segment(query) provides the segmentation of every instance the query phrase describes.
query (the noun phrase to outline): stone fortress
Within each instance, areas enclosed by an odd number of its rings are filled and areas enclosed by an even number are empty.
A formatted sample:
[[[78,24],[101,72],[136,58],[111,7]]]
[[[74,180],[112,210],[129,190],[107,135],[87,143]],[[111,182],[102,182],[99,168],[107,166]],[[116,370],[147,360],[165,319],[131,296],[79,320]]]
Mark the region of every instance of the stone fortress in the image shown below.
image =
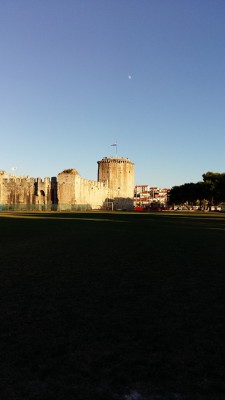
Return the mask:
[[[98,162],[98,176],[97,181],[82,178],[76,169],[67,169],[58,174],[58,177],[48,178],[37,178],[25,177],[8,174],[4,171],[0,171],[0,210],[46,210],[73,211],[99,209],[123,209],[128,210],[133,208],[134,184],[134,164],[129,159],[121,157],[106,157]]]

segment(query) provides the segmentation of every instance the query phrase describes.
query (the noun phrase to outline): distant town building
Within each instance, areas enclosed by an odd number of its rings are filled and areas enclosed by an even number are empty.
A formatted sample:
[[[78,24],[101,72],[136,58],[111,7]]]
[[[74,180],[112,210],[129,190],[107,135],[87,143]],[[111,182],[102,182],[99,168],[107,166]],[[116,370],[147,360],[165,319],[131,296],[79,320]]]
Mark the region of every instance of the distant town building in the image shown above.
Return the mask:
[[[150,207],[148,208],[164,207],[166,206],[168,201],[168,197],[170,189],[166,188],[152,187],[148,185],[136,185],[134,189],[134,207]]]

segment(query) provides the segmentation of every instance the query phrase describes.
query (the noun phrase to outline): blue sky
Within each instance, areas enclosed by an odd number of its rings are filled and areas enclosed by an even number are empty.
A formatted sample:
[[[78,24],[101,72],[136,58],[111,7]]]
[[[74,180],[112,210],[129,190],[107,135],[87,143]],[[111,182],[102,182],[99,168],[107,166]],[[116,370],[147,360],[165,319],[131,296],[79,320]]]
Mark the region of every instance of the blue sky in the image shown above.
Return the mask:
[[[202,174],[208,171],[225,172],[225,0],[0,0],[0,123],[1,153],[0,169],[10,172],[12,167],[17,167],[17,173],[36,177],[55,176],[65,168],[76,168],[84,178],[97,180],[97,161],[106,156],[115,156],[115,147],[109,146],[117,140],[118,156],[126,157],[135,163],[135,183],[164,187],[170,187],[188,182],[196,182],[202,179]]]

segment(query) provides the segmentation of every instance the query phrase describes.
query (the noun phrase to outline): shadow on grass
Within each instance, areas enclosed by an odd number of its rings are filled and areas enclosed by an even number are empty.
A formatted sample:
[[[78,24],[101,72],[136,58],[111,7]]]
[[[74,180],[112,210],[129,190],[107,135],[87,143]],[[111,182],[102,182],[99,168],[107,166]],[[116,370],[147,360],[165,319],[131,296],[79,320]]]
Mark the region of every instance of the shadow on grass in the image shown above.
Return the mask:
[[[77,213],[71,214],[19,213],[12,218],[4,213],[0,218],[1,230],[0,275],[1,297],[1,399],[91,399],[120,399],[129,400],[154,399],[221,399],[225,397],[224,334],[224,277],[224,232],[214,228],[223,229],[224,218],[186,217],[177,215],[117,213]]]

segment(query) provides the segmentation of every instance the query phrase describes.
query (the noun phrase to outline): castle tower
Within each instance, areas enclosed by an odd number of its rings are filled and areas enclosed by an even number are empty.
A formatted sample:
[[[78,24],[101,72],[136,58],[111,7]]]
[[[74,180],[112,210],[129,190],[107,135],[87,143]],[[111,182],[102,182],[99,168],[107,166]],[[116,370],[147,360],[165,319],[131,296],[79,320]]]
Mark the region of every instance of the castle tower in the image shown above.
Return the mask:
[[[72,205],[76,204],[77,200],[76,195],[76,187],[80,188],[80,176],[77,170],[75,169],[67,169],[58,174],[58,201],[62,210],[68,208],[68,205]]]
[[[107,185],[113,197],[124,198],[128,198],[133,199],[134,191],[134,164],[129,159],[120,157],[112,158],[105,157],[100,161],[98,161],[98,181],[102,182]]]

